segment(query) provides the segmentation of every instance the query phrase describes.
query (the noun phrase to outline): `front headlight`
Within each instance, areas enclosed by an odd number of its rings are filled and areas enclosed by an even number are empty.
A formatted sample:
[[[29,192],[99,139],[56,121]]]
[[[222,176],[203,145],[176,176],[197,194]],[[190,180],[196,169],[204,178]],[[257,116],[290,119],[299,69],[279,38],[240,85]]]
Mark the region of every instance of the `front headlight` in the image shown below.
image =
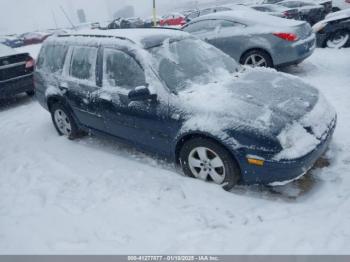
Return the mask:
[[[327,23],[319,22],[320,23],[316,23],[312,28],[315,33],[317,33],[324,29],[326,27]]]

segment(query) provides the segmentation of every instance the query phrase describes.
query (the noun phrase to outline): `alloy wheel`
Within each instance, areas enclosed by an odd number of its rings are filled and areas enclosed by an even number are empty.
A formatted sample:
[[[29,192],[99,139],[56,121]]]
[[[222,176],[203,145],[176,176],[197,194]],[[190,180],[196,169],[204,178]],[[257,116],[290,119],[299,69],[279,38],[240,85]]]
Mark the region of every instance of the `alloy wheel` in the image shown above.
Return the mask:
[[[256,54],[251,54],[253,55],[248,56],[244,62],[245,65],[248,65],[254,67],[268,67],[266,59],[260,55]]]
[[[332,36],[331,36],[329,40],[327,40],[327,47],[331,48],[335,48],[338,49],[344,47],[348,41],[350,37],[349,33],[341,32],[339,32]]]
[[[64,111],[60,109],[57,109],[54,114],[54,119],[57,127],[62,134],[68,137],[71,135],[72,129],[70,121],[68,117]]]
[[[215,183],[220,185],[224,182],[225,178],[225,168],[223,160],[213,151],[208,148],[204,147],[195,147],[190,153],[188,157],[188,161],[189,167],[193,175],[197,178],[203,180],[207,180],[208,178],[212,179]]]

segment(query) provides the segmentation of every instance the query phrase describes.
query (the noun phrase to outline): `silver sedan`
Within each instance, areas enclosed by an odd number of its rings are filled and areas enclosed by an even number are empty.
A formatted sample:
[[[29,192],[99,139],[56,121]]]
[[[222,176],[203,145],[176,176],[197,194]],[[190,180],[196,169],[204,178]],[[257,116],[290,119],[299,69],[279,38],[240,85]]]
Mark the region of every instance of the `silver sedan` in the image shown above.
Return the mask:
[[[203,40],[205,40],[232,57],[242,64],[254,66],[279,67],[301,63],[313,53],[315,48],[315,36],[310,25],[307,22],[290,20],[272,16],[249,9],[240,9],[240,10],[221,12],[203,16],[195,19],[183,27],[183,30],[193,34]]]

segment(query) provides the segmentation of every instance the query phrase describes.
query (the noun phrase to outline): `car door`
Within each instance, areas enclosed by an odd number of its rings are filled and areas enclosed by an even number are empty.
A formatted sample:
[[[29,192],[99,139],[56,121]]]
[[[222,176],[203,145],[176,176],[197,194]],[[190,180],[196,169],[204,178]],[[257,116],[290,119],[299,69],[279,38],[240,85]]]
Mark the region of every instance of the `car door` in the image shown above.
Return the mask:
[[[201,39],[213,45],[238,61],[241,55],[240,48],[246,44],[249,36],[245,36],[242,33],[242,28],[244,31],[245,25],[226,20],[212,19],[207,20],[203,20],[196,23],[191,24],[185,28],[185,31],[189,32],[195,35]]]
[[[99,113],[98,104],[94,101],[92,96],[99,88],[96,83],[96,70],[98,51],[98,47],[82,46],[75,46],[70,48],[67,60],[65,66],[65,77],[59,82],[59,88],[63,91],[68,102],[79,122],[88,127],[93,129],[104,130],[104,122],[102,117]]]
[[[196,36],[202,40],[207,42],[211,43],[214,37],[213,32],[215,28],[214,26],[213,28],[213,21],[216,21],[211,19],[209,20],[204,20],[189,24],[184,29],[185,31],[190,33]]]
[[[168,103],[167,99],[154,101],[150,100],[142,101],[130,101],[128,97],[129,92],[138,88],[144,88],[148,86],[144,70],[133,54],[125,52],[121,50],[110,48],[103,49],[103,58],[102,69],[103,75],[102,88],[99,94],[101,113],[105,121],[108,133],[154,152],[165,153],[169,148],[169,129],[167,124],[168,118]]]
[[[225,20],[214,20],[212,27],[214,29],[213,33],[215,37],[209,42],[219,49],[232,57],[237,61],[239,61],[241,54],[242,47],[246,46],[248,42],[249,43],[252,36],[244,34],[244,31],[246,27],[245,25],[233,21]]]

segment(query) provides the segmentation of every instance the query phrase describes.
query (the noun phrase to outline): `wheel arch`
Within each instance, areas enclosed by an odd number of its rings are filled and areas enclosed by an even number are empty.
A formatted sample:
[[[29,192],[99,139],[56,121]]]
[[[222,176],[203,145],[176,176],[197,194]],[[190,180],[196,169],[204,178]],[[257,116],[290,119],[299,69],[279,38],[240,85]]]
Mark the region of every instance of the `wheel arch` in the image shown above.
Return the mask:
[[[56,95],[52,95],[46,98],[48,110],[51,111],[52,105],[56,103],[63,103],[61,104],[66,105],[66,103],[62,96]]]
[[[180,153],[181,149],[186,142],[192,139],[197,138],[202,138],[209,139],[217,143],[227,150],[232,157],[236,163],[242,175],[242,170],[240,162],[237,157],[237,153],[233,152],[233,150],[224,142],[216,137],[208,133],[202,132],[192,132],[181,135],[178,139],[177,138],[175,149],[175,161],[177,165],[180,163]]]

